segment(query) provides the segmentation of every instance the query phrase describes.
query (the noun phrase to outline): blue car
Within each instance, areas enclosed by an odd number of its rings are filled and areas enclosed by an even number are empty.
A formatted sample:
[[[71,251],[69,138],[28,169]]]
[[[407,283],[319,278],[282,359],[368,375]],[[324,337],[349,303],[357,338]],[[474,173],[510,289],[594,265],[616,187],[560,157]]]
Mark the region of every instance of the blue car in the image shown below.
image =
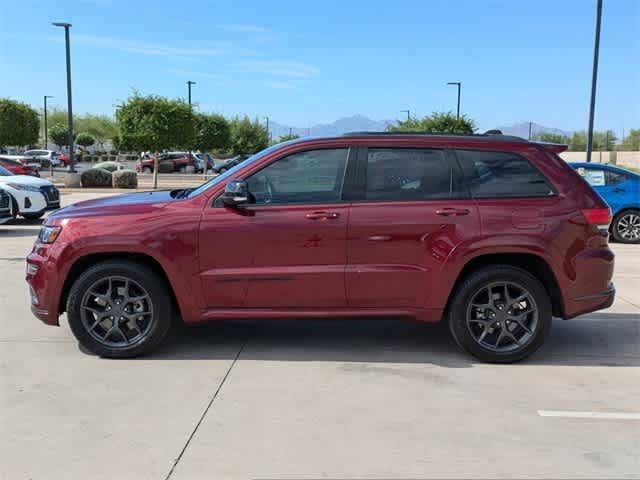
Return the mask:
[[[611,233],[616,240],[623,243],[640,243],[640,175],[625,169],[607,164],[589,163],[573,163],[569,163],[600,195],[608,204],[612,210],[613,220],[611,227]]]

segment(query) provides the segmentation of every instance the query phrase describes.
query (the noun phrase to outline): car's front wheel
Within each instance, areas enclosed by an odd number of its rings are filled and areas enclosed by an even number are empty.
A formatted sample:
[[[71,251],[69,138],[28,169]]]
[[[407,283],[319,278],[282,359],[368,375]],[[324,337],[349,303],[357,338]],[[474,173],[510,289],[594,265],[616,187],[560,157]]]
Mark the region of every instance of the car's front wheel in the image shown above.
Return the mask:
[[[81,274],[71,288],[67,303],[67,315],[71,330],[82,345],[99,356],[111,358],[129,358],[148,353],[158,347],[167,336],[171,326],[173,309],[165,282],[146,265],[124,260],[108,260],[91,267]]]
[[[640,243],[640,210],[634,209],[630,209],[619,213],[614,219],[612,227],[612,233],[614,238],[619,242],[624,243],[635,244]]]
[[[143,167],[142,172],[146,174],[151,174],[153,172],[152,168],[148,167]]]
[[[448,312],[448,319],[451,333],[460,346],[479,359],[491,363],[509,363],[518,361],[532,354],[542,345],[550,330],[552,318],[552,310],[549,295],[540,281],[522,269],[508,266],[493,266],[476,271],[462,281],[451,301]]]
[[[25,219],[30,220],[36,220],[42,218],[42,217],[44,214],[44,212],[41,212],[37,213],[25,213],[21,214]]]

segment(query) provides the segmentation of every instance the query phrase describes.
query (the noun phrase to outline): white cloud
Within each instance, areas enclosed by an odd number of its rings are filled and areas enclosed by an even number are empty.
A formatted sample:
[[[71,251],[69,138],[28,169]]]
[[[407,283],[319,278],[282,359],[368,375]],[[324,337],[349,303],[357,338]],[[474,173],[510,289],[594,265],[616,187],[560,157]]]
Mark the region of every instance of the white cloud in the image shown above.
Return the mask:
[[[253,54],[253,52],[248,50],[239,48],[229,44],[220,44],[205,48],[199,47],[177,47],[117,38],[84,34],[74,34],[72,37],[72,42],[77,42],[81,44],[114,49],[131,53],[140,54],[150,56],[183,57],[188,58],[243,54]]]
[[[290,82],[280,81],[268,81],[270,82],[265,82],[265,85],[272,88],[277,89],[294,89],[298,87],[294,84]]]
[[[255,25],[237,24],[219,24],[215,26],[216,28],[222,30],[238,32],[247,33],[272,33],[271,29],[264,27]]]
[[[265,61],[249,61],[240,63],[240,67],[250,72],[266,74],[276,76],[295,78],[309,78],[314,76],[318,73],[318,69],[312,65],[300,62]]]

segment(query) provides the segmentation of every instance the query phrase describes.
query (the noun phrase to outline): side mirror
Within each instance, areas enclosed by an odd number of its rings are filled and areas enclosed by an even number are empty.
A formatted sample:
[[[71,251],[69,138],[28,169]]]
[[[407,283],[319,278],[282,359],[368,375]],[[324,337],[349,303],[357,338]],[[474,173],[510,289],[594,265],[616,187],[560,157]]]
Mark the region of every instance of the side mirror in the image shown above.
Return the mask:
[[[250,195],[247,182],[243,180],[232,180],[226,184],[224,192],[221,198],[225,206],[232,207],[250,203]]]

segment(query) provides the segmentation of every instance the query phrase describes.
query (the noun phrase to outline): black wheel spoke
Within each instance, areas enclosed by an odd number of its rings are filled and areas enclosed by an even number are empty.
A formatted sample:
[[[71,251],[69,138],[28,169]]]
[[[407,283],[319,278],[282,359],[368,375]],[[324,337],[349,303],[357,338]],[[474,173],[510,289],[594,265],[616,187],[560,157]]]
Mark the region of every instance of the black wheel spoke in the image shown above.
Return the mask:
[[[154,318],[154,310],[150,295],[142,286],[130,278],[119,276],[109,276],[95,282],[88,289],[82,300],[80,311],[82,322],[87,332],[97,341],[103,345],[112,348],[121,348],[137,343],[150,333]]]
[[[511,281],[504,281],[491,283],[481,288],[472,296],[467,308],[467,328],[476,342],[484,348],[491,351],[501,353],[512,352],[525,347],[532,339],[538,323],[538,308],[531,293],[521,285]]]

